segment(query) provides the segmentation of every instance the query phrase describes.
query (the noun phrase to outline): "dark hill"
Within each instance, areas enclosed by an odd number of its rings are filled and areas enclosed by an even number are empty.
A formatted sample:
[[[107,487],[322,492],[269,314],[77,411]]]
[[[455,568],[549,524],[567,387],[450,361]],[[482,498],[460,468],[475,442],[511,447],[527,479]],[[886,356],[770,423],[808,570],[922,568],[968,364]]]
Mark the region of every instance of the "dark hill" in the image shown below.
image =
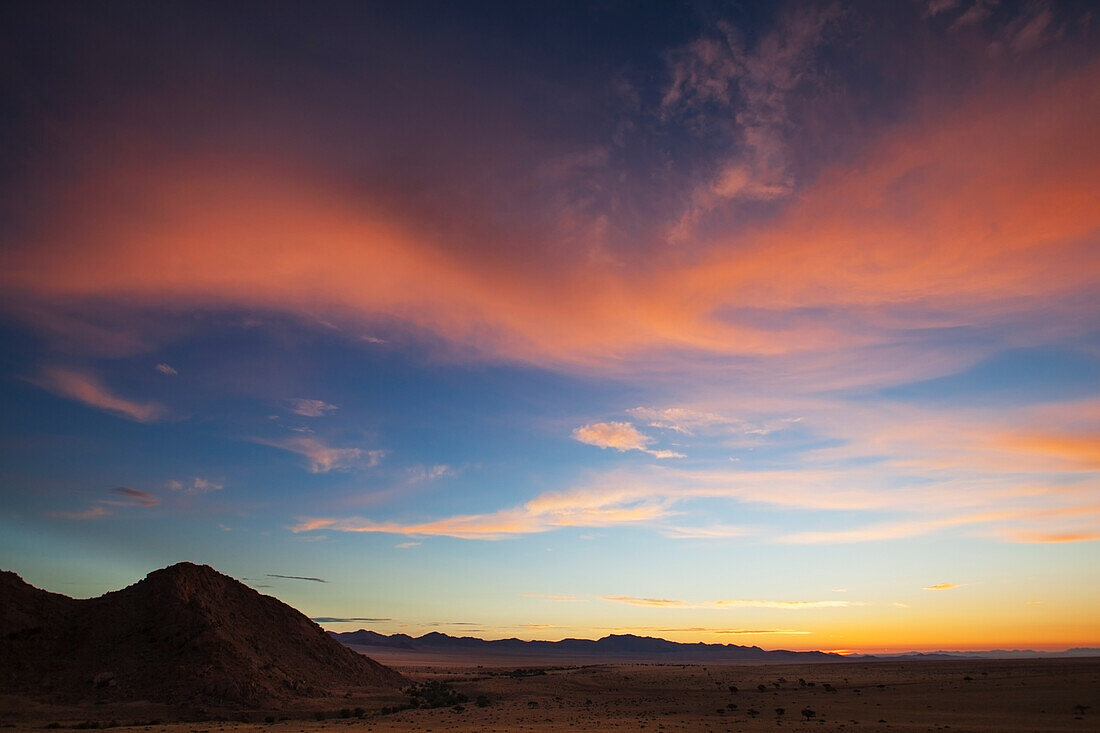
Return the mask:
[[[395,688],[406,682],[398,673],[344,647],[298,611],[206,566],[182,563],[154,572],[133,586],[92,599],[78,600],[33,588],[14,573],[0,571],[0,691],[56,702],[147,700],[172,704],[197,704],[269,706],[297,697],[320,696],[353,688]]]

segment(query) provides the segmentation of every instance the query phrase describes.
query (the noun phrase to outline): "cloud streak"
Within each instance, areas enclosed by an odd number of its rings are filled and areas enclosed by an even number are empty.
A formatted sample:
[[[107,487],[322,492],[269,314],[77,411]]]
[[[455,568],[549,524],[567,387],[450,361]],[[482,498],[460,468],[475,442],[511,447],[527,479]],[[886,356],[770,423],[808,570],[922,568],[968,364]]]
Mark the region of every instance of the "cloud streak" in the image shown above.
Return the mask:
[[[287,400],[291,412],[298,415],[308,417],[322,417],[339,409],[336,405],[330,404],[321,400],[300,398],[295,398]]]
[[[297,576],[291,575],[271,574],[267,574],[267,577],[283,579],[287,579],[308,581],[320,583],[327,583],[326,580],[316,577]]]
[[[331,446],[319,439],[304,435],[292,437],[272,439],[266,438],[251,438],[252,442],[273,447],[305,457],[308,462],[308,470],[312,473],[327,473],[334,470],[349,470],[357,468],[372,468],[377,466],[386,455],[386,451]]]
[[[112,392],[94,375],[77,370],[59,367],[47,367],[35,378],[30,381],[40,387],[60,396],[77,401],[94,408],[141,423],[153,422],[162,417],[165,411],[163,407],[151,402],[139,402],[122,397]]]
[[[692,602],[675,599],[645,598],[615,595],[600,596],[601,600],[635,606],[657,608],[692,609],[737,609],[746,608],[788,610],[802,610],[828,608],[844,608],[863,605],[857,602],[841,601],[787,601],[738,599]]]

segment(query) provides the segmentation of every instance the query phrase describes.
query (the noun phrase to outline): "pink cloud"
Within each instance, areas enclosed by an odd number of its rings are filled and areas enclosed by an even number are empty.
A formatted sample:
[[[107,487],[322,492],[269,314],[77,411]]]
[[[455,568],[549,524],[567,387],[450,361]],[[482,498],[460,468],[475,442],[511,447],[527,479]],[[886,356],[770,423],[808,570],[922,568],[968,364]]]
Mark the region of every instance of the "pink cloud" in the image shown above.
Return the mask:
[[[152,422],[164,415],[164,408],[154,403],[143,403],[124,398],[113,393],[95,376],[72,369],[57,367],[51,367],[43,370],[33,383],[51,392],[101,410],[139,422]]]

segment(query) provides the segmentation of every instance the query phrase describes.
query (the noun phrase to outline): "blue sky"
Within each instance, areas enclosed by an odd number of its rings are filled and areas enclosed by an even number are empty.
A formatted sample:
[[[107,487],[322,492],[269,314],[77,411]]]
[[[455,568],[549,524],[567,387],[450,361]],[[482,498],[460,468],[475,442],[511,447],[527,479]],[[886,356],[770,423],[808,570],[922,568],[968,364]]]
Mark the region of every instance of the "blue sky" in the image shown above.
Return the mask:
[[[1086,3],[933,0],[913,3],[567,4],[543,9],[435,4],[205,5],[16,4],[5,8],[0,237],[0,564],[42,587],[76,596],[98,595],[178,560],[205,562],[326,621],[327,628],[553,638],[623,632],[791,648],[850,649],[1100,645],[1097,542],[1100,538],[1100,213],[1096,23]]]

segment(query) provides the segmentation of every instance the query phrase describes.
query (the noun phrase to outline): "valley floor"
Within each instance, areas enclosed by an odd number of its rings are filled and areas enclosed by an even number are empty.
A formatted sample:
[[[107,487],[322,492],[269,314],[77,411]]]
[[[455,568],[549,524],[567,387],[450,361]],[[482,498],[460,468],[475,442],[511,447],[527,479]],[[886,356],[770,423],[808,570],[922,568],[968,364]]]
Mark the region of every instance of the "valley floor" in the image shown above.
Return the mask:
[[[372,706],[359,718],[355,709],[298,709],[290,719],[266,723],[256,714],[250,723],[215,721],[148,725],[129,729],[159,733],[310,733],[352,731],[648,731],[864,731],[1100,731],[1100,658],[1075,660],[868,662],[759,666],[714,664],[688,665],[636,664],[565,666],[528,669],[482,666],[421,666],[400,670],[420,682],[442,681],[467,700],[454,706],[380,713]],[[0,724],[24,730],[41,729],[52,721],[0,717]]]

